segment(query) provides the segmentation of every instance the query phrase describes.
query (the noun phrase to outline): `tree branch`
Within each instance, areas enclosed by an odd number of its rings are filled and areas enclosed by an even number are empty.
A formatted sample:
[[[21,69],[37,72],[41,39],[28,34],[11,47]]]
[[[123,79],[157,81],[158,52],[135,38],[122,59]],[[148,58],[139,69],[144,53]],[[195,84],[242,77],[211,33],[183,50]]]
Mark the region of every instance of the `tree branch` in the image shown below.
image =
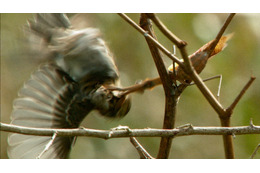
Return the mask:
[[[251,159],[253,159],[260,147],[260,142],[257,147],[255,149],[253,153],[250,158]]]
[[[184,60],[184,63],[186,70],[194,82],[207,100],[214,109],[218,114],[221,122],[222,127],[230,127],[230,121],[231,113],[233,112],[228,112],[224,109],[220,103],[214,96],[210,90],[208,88],[203,82],[192,66],[190,60],[187,56],[186,52],[185,47],[181,47],[180,49],[182,56]],[[233,159],[234,157],[234,153],[232,136],[230,135],[223,135],[224,147],[225,151],[225,155],[227,159]],[[217,35],[215,39],[210,46],[211,46],[208,51],[208,55],[209,57],[211,53],[215,48],[220,39],[227,27],[231,21],[235,14],[230,14]],[[221,118],[224,117],[226,118]]]
[[[256,78],[257,77],[251,76],[250,80],[248,82],[244,87],[236,98],[231,105],[227,108],[226,112],[232,112],[235,107],[245,93],[254,81]]]
[[[177,89],[173,87],[173,82],[171,78],[168,74],[167,70],[165,66],[158,48],[146,37],[146,40],[153,58],[159,74],[160,76],[161,81],[163,85],[165,96],[165,107],[164,118],[163,129],[173,129],[175,124],[175,118],[177,105],[177,101],[179,97],[180,93],[177,93]],[[157,158],[168,158],[169,155],[172,142],[172,138],[167,137],[169,138],[162,138],[161,141],[159,151]],[[145,14],[141,14],[140,19],[140,26],[150,35],[155,39],[157,38],[156,37],[153,31],[151,21],[149,20]]]
[[[26,127],[9,124],[3,123],[0,122],[0,131],[3,131],[28,135],[43,136],[53,136],[56,132],[57,136],[83,136],[100,138],[107,139],[114,138],[137,137],[173,137],[195,135],[230,135],[234,134],[235,135],[256,134],[260,134],[260,126],[250,124],[249,126],[225,127],[187,127],[171,129],[151,129],[153,128],[145,129],[131,129],[131,133],[126,129],[118,130],[111,132],[111,130],[101,130],[84,128],[64,129],[58,129],[36,128]]]
[[[146,13],[146,14],[155,24],[164,35],[170,40],[179,48],[187,45],[188,44],[184,41],[180,39],[169,30],[160,20],[154,13]]]
[[[150,35],[138,25],[133,21],[126,15],[123,13],[119,13],[119,17],[120,16],[127,22],[132,26],[139,32],[148,39],[154,44],[166,55],[175,62],[182,68],[184,68],[184,66],[182,62],[175,56],[162,45]]]
[[[143,147],[137,140],[135,137],[130,137],[130,141],[137,150],[139,154],[141,159],[154,159]]]
[[[219,116],[221,123],[222,127],[230,127],[230,122],[231,116],[235,107],[239,101],[245,93],[247,90],[251,85],[255,79],[256,78],[252,76],[245,86],[244,87],[236,98],[230,106],[226,109],[224,114],[219,114]],[[223,135],[224,146],[226,158],[231,159],[235,158],[234,153],[233,140],[231,135]]]
[[[165,96],[172,97],[173,88],[172,85],[172,80],[168,74],[167,69],[164,64],[162,57],[158,48],[146,37],[146,40],[148,45],[154,61],[158,72],[165,91]],[[140,19],[140,26],[152,37],[156,40],[157,39],[153,31],[151,23],[149,19],[143,14],[141,14]]]
[[[222,36],[227,28],[231,21],[235,15],[235,13],[230,13],[230,14],[224,23],[224,24],[218,33],[213,44],[212,43],[212,47],[209,51],[209,54],[211,54],[211,53],[214,49]]]
[[[52,137],[48,143],[45,147],[43,151],[36,157],[36,159],[40,159],[44,153],[48,151],[50,147],[53,143],[57,135],[57,132],[55,132]]]

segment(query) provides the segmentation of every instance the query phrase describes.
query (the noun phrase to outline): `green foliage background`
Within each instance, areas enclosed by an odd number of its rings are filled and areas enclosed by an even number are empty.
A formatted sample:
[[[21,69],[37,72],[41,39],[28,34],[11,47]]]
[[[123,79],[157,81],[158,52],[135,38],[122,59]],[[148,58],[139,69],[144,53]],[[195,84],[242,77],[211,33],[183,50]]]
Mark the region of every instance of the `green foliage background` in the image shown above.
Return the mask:
[[[226,33],[234,33],[234,37],[230,40],[227,48],[209,61],[201,76],[205,78],[220,74],[224,75],[223,78],[220,101],[225,107],[229,106],[248,80],[252,74],[257,78],[235,109],[232,119],[232,126],[244,126],[249,125],[250,118],[253,118],[254,124],[260,125],[260,67],[260,36],[259,32],[260,26],[260,14],[237,14],[228,28]],[[133,85],[137,80],[156,77],[158,74],[145,40],[140,34],[116,14],[81,14],[80,19],[85,21],[89,25],[99,28],[113,53],[120,73],[123,86]],[[32,18],[33,14],[1,14],[1,122],[8,123],[12,108],[12,102],[17,96],[18,91],[33,71],[37,69],[38,64],[33,57],[27,55],[24,43],[24,35],[22,29],[28,19]],[[162,128],[164,112],[164,94],[161,86],[141,94],[132,94],[132,109],[125,118],[118,120],[112,120],[101,117],[94,112],[87,116],[82,125],[89,128],[102,129],[109,129],[121,125],[125,125],[131,128]],[[183,14],[157,14],[161,19],[174,34],[188,42],[187,51],[191,54],[203,45],[214,38],[228,14]],[[79,137],[71,153],[71,158],[139,158],[138,154],[127,138],[106,140],[86,137]],[[186,89],[179,101],[176,126],[190,123],[195,126],[221,126],[217,115],[194,85]],[[170,158],[201,158],[205,159],[224,158],[222,136],[187,136],[174,138]],[[249,158],[260,140],[260,135],[245,135],[234,138],[235,158]],[[152,156],[156,157],[158,150],[160,138],[137,138]],[[172,51],[172,43],[163,36],[154,25],[155,31],[159,41],[168,49]],[[1,132],[1,158],[6,158],[7,132]],[[207,82],[208,86],[215,95],[217,92],[218,80]],[[139,14],[127,14],[138,23]],[[165,56],[165,64],[170,65],[171,61]],[[259,151],[256,158],[260,158]],[[84,26],[85,23],[76,23]],[[176,55],[180,57],[178,50]]]

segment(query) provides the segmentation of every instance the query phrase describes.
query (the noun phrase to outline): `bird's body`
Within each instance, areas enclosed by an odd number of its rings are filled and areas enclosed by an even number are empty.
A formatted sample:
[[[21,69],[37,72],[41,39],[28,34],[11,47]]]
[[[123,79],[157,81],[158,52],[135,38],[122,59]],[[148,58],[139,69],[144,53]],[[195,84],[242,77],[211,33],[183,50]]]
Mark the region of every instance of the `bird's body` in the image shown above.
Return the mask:
[[[99,111],[101,115],[109,117],[121,117],[127,114],[130,108],[130,101],[128,96],[120,96],[115,92],[107,90],[105,86],[120,86],[118,71],[111,55],[105,43],[101,38],[97,29],[89,28],[81,30],[73,29],[68,18],[62,14],[37,14],[35,21],[29,21],[28,33],[32,40],[39,40],[33,44],[44,46],[47,51],[44,55],[46,60],[45,64],[35,71],[19,92],[18,97],[14,102],[14,107],[11,118],[13,124],[30,127],[51,128],[74,128],[78,127],[87,114],[93,110]],[[51,137],[21,135],[22,134],[10,134],[8,141],[9,145],[8,154],[10,158],[37,158],[49,142]],[[61,137],[57,136],[48,150],[42,154],[40,158],[67,158],[75,137]]]

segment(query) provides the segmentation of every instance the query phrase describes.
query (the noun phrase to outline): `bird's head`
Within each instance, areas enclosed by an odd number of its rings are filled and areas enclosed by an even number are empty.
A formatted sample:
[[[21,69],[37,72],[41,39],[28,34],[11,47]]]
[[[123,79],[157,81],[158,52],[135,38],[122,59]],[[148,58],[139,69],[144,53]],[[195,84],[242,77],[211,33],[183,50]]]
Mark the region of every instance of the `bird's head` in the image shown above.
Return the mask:
[[[125,116],[129,111],[131,107],[131,99],[129,95],[121,95],[120,92],[116,91],[112,91],[107,89],[103,86],[100,86],[100,87],[91,93],[90,93],[92,105],[93,104],[95,105],[95,109],[99,111],[101,115],[108,117],[115,118],[121,118]]]

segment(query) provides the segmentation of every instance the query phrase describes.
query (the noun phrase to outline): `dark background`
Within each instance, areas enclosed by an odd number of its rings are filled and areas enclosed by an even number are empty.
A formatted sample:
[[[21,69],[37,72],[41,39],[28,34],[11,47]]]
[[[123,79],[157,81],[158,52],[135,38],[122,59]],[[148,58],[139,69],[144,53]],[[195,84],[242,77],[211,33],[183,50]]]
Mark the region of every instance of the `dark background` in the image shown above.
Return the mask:
[[[224,107],[229,106],[248,80],[252,74],[257,78],[235,109],[232,118],[232,126],[244,126],[249,125],[250,118],[253,118],[254,124],[260,125],[260,67],[260,36],[259,32],[260,26],[260,14],[237,14],[225,33],[235,33],[227,48],[209,61],[201,75],[204,79],[222,73],[223,77],[220,100]],[[125,87],[134,84],[137,80],[156,77],[158,74],[145,40],[140,34],[116,14],[82,14],[73,21],[83,27],[87,25],[99,28],[113,53],[121,76],[121,82]],[[29,79],[31,73],[36,70],[39,63],[34,61],[34,57],[28,55],[26,48],[22,29],[28,19],[32,18],[33,14],[1,14],[1,122],[9,123],[13,100],[17,97],[17,93],[25,81]],[[162,128],[164,112],[164,95],[161,85],[151,91],[147,91],[143,94],[132,94],[132,109],[126,117],[120,120],[111,120],[100,116],[94,111],[83,121],[82,126],[89,128],[102,129],[109,129],[121,125],[125,125],[131,128]],[[214,38],[222,25],[228,14],[157,14],[161,19],[174,34],[188,42],[187,50],[190,55],[203,45]],[[139,158],[138,154],[127,138],[106,140],[95,138],[79,137],[71,153],[71,158]],[[195,126],[220,126],[218,116],[195,86],[191,86],[186,89],[179,102],[176,122],[176,126],[190,123]],[[224,158],[222,136],[188,136],[174,138],[170,158]],[[235,158],[249,158],[260,141],[260,135],[245,135],[234,138]],[[158,150],[160,138],[137,138],[148,151],[152,155],[156,157]],[[165,38],[154,25],[155,32],[159,40],[167,49],[172,50],[172,43]],[[6,158],[7,137],[8,133],[1,132],[1,158]],[[208,87],[216,94],[219,80],[207,82]],[[131,18],[138,22],[140,14],[128,14]],[[171,61],[165,56],[165,65],[170,65]],[[260,159],[260,153],[255,157]],[[176,55],[180,57],[178,50]]]

